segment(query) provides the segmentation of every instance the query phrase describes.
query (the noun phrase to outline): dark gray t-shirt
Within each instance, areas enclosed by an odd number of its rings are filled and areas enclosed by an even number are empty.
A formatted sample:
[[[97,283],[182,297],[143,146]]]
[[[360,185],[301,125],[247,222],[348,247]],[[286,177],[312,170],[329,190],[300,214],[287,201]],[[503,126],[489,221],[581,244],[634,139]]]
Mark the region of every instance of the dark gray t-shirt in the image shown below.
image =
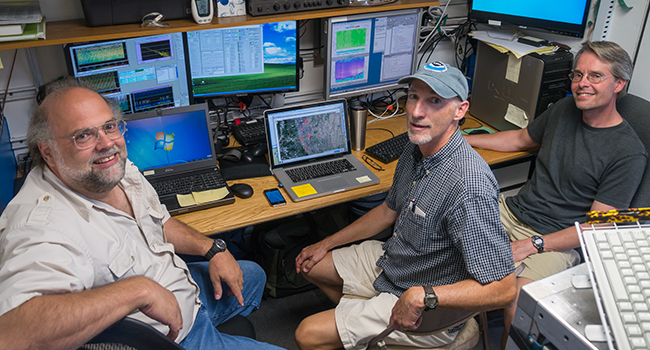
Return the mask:
[[[520,221],[530,226],[541,234],[548,234],[574,225],[575,221],[584,222],[586,213],[590,210],[594,200],[619,208],[627,208],[642,178],[647,160],[645,148],[632,128],[626,121],[614,127],[602,128],[593,128],[582,121],[582,113],[575,105],[571,96],[556,103],[532,122],[527,129],[531,138],[541,145],[532,177],[516,196],[505,199],[506,203]]]

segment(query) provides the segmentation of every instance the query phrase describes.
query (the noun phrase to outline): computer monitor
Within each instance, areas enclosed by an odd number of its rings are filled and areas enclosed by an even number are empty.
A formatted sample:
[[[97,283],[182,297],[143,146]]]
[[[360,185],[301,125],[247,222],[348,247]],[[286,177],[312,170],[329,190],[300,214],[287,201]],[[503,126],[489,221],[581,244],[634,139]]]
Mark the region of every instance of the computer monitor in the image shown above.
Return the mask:
[[[587,0],[502,0],[498,1],[490,0],[469,0],[469,18],[478,22],[499,26],[505,26],[541,31],[547,31],[562,35],[583,38],[591,1]]]
[[[64,48],[70,74],[95,91],[116,101],[124,113],[134,113],[163,108],[185,106],[190,104],[187,80],[183,37],[182,32],[158,35],[99,42],[69,44]]]
[[[186,33],[186,49],[188,56],[189,91],[192,103],[211,98],[297,91],[299,87],[298,46],[297,21],[284,21],[279,22],[192,31]]]
[[[401,78],[415,72],[418,47],[418,36],[420,25],[421,9],[404,10],[372,13],[330,18],[326,22],[325,32],[327,36],[325,55],[324,97],[328,99],[355,96],[404,87],[396,82]]]

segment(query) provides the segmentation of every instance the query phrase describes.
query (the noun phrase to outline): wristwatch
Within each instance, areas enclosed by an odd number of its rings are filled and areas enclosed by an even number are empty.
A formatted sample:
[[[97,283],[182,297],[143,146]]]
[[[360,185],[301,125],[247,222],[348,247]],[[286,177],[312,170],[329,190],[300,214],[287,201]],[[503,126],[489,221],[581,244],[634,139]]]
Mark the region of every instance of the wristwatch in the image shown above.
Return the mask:
[[[425,293],[424,299],[425,311],[432,310],[430,309],[435,309],[438,305],[438,298],[433,289],[431,286],[423,286]]]
[[[538,253],[542,253],[544,250],[544,239],[540,236],[533,236],[532,238],[532,242],[533,246],[537,249]]]
[[[218,238],[216,239],[215,239],[212,246],[209,251],[204,255],[205,259],[209,261],[212,257],[218,253],[225,251],[227,247],[225,241],[222,239]]]

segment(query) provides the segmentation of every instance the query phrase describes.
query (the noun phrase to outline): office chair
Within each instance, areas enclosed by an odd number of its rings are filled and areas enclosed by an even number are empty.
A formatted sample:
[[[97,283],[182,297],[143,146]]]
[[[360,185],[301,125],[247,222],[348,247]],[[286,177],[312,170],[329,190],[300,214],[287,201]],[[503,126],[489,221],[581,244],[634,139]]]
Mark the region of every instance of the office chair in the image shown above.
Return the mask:
[[[92,339],[78,350],[177,350],[183,350],[183,348],[151,326],[141,321],[129,317],[125,317],[114,324]]]
[[[108,328],[77,350],[182,350],[185,349],[166,336],[151,326],[141,321],[129,317],[125,317]],[[237,315],[217,327],[218,331],[225,334],[243,336],[255,339],[255,331],[251,322],[244,316]]]
[[[648,114],[650,110],[650,102],[635,95],[627,94],[617,101],[617,110],[622,117],[631,125],[644,145],[650,155],[650,120]],[[650,207],[650,162],[648,160],[644,174],[638,189],[630,204],[631,208]]]
[[[441,347],[427,349],[432,350],[443,349],[466,350],[471,349],[478,343],[479,337],[479,329],[478,324],[474,318],[477,313],[438,308],[423,313],[423,319],[421,325],[415,330],[408,332],[413,334],[424,333],[430,333],[445,330],[461,324],[465,321],[465,326],[460,330],[455,340],[451,343]],[[366,350],[384,350],[413,349],[413,347],[407,347],[396,345],[387,346],[383,339],[395,330],[389,326],[370,341]],[[481,324],[484,319],[487,326],[487,319],[484,312],[482,313],[485,319],[481,318]],[[488,329],[484,326],[484,335]],[[486,349],[489,349],[489,339],[487,345]]]

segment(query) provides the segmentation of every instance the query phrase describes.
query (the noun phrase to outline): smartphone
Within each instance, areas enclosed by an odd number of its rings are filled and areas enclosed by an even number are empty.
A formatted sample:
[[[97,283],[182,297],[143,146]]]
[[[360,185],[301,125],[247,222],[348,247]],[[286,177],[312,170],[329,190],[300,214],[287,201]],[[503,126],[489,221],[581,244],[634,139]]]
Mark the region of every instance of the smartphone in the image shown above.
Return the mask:
[[[279,189],[275,188],[274,189],[270,189],[264,190],[264,195],[269,202],[271,206],[275,207],[285,205],[286,201],[283,196]]]
[[[209,23],[213,20],[214,10],[213,0],[191,0],[191,7],[192,15],[195,21],[199,24],[204,24]]]

